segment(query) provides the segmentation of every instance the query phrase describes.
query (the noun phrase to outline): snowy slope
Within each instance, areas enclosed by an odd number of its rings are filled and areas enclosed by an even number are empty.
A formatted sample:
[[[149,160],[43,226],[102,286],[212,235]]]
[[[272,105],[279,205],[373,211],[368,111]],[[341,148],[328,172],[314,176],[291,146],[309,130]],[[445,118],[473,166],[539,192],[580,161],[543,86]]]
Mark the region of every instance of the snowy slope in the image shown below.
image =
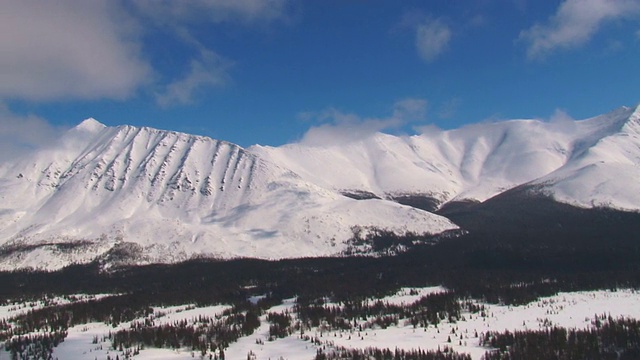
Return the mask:
[[[299,143],[275,147],[253,146],[247,150],[230,143],[182,133],[127,126],[107,127],[90,118],[63,135],[57,144],[0,165],[0,268],[35,267],[54,269],[75,262],[87,262],[97,258],[107,262],[125,261],[139,263],[180,261],[201,256],[221,258],[242,257],[277,258],[336,255],[347,250],[355,229],[377,227],[401,233],[438,233],[457,227],[445,218],[391,201],[403,196],[431,198],[438,206],[450,201],[467,200],[482,201],[518,186],[580,207],[604,206],[627,210],[640,210],[640,108],[623,107],[610,113],[582,121],[560,121],[518,120],[472,125],[448,131],[434,131],[416,136],[399,137],[380,133],[348,143],[319,146]],[[357,200],[342,195],[348,193],[366,194],[373,199]]]
[[[551,194],[558,200],[580,206],[589,207],[598,206],[618,208],[628,210],[640,210],[640,106],[634,109],[621,109],[606,115],[582,121],[578,123],[582,135],[573,145],[569,161],[555,171],[535,181],[531,185],[542,188],[544,192]]]
[[[234,144],[188,134],[127,126],[107,127],[90,118],[67,133],[56,147],[43,149],[14,163],[0,166],[0,244],[1,268],[8,269],[27,266],[54,269],[75,262],[87,262],[99,257],[116,257],[124,250],[138,263],[179,261],[200,256],[225,258],[236,257],[279,258],[338,254],[345,249],[355,227],[378,227],[398,232],[437,233],[457,227],[443,217],[383,200],[357,201],[304,180],[290,170],[266,161]]]
[[[422,194],[434,197],[441,203],[455,199],[472,199],[482,201],[507,189],[547,174],[562,165],[566,161],[567,135],[550,131],[551,124],[532,120],[520,120],[490,124],[474,125],[460,129],[416,136],[402,137],[380,134],[346,145],[334,145],[327,147],[316,147],[299,144],[292,144],[277,148],[254,146],[251,151],[290,168],[307,179],[316,179],[323,185],[339,190],[357,190],[371,192],[382,198],[410,193]]]
[[[534,120],[518,120],[472,125],[448,131],[435,131],[417,136],[400,137],[378,133],[368,138],[345,144],[321,146],[312,146],[299,143],[276,147],[253,146],[249,150],[264,158],[291,169],[306,179],[322,186],[340,191],[372,193],[381,198],[391,198],[407,194],[415,194],[433,198],[440,204],[455,200],[468,200],[483,201],[513,187],[529,183],[535,189],[562,201],[583,206],[603,205],[625,209],[640,209],[639,161],[640,151],[640,108],[623,107],[608,114],[581,121],[566,120],[549,122]]]

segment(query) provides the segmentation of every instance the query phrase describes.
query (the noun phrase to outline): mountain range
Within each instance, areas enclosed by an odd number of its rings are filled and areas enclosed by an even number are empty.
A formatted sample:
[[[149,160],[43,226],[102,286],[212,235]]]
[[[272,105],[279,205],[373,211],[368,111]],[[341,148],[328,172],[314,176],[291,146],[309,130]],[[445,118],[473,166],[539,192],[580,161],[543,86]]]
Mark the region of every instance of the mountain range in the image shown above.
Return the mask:
[[[492,198],[518,193],[518,199],[543,198],[581,208],[607,208],[638,213],[640,206],[640,107],[623,107],[603,115],[584,120],[515,120],[470,125],[448,131],[432,129],[416,136],[397,136],[379,133],[357,140],[320,144],[295,143],[277,147],[253,146],[246,149],[228,142],[183,133],[131,126],[108,127],[91,118],[64,133],[55,143],[0,164],[0,269],[33,268],[53,270],[75,263],[136,264],[177,262],[198,257],[222,259],[245,257],[272,259],[328,256],[371,252],[371,244],[364,240],[381,232],[426,239],[439,239],[466,231],[447,218],[445,209],[461,204],[488,204]]]

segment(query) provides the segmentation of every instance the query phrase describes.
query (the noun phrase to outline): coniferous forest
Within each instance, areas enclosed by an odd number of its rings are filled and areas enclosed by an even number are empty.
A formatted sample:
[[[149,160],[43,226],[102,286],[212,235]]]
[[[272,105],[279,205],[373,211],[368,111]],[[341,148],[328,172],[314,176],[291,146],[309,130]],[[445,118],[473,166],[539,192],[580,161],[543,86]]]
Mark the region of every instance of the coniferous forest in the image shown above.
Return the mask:
[[[305,332],[320,326],[328,331],[355,332],[406,324],[419,328],[438,325],[442,321],[455,322],[463,312],[483,315],[483,310],[475,301],[497,304],[520,305],[564,291],[628,288],[640,288],[640,215],[609,210],[577,210],[561,225],[539,226],[555,208],[544,207],[544,216],[529,214],[513,215],[509,222],[494,227],[495,216],[511,211],[505,204],[505,211],[498,206],[470,215],[467,207],[445,209],[451,217],[473,230],[456,237],[417,242],[384,232],[377,232],[374,239],[360,239],[380,246],[418,243],[406,251],[390,256],[362,256],[296,259],[273,261],[251,259],[221,260],[194,260],[174,265],[153,265],[104,269],[99,263],[72,266],[56,272],[21,271],[0,273],[0,301],[7,303],[39,301],[76,294],[118,294],[85,301],[75,301],[34,309],[0,324],[0,340],[15,359],[49,358],[52,349],[65,339],[67,329],[75,325],[97,322],[115,325],[147,317],[152,313],[152,307],[191,304],[198,306],[228,304],[233,306],[219,318],[202,318],[194,321],[195,326],[177,323],[159,325],[152,323],[133,323],[131,328],[110,332],[109,345],[130,357],[144,347],[187,348],[207,358],[223,358],[226,347],[240,337],[252,333],[260,324],[259,316],[266,315],[271,340],[296,334],[310,342],[323,343]],[[470,337],[487,347],[486,359],[527,359],[638,358],[640,353],[640,325],[637,320],[595,317],[591,328],[582,330],[555,328],[516,332],[493,332]],[[411,351],[372,348],[356,350],[335,347],[333,352],[319,350],[315,359],[467,359],[466,355],[444,348],[437,351]],[[371,300],[392,294],[402,287],[420,287],[442,285],[448,292],[425,296],[415,303],[401,306]],[[295,314],[268,311],[273,306],[295,297]],[[251,296],[267,294],[256,303],[248,301]],[[326,301],[341,303],[340,307],[328,305]]]

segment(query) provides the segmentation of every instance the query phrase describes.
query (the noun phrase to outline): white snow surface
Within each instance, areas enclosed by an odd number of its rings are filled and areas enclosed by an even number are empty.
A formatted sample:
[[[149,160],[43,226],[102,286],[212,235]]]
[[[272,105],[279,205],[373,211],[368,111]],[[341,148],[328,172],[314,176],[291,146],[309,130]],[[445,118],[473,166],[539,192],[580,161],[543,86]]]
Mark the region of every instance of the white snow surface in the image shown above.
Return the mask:
[[[457,227],[446,218],[385,200],[357,201],[304,179],[291,170],[263,159],[234,144],[205,137],[131,126],[107,127],[90,118],[65,134],[56,147],[43,149],[15,161],[0,165],[0,249],[5,254],[0,266],[2,270],[27,267],[53,270],[74,263],[85,263],[104,255],[116,245],[136,252],[136,263],[175,262],[195,257],[232,258],[238,257],[281,258],[336,255],[344,251],[355,227],[376,227],[400,233],[408,232],[437,234]]]
[[[250,151],[292,170],[304,178],[325,187],[343,191],[366,191],[383,198],[406,194],[420,194],[431,197],[442,203],[453,200],[468,200],[483,201],[513,187],[525,185],[553,196],[558,200],[585,207],[606,206],[628,210],[640,210],[640,106],[634,108],[622,107],[607,114],[580,121],[567,119],[550,121],[532,120],[513,120],[500,122],[475,124],[452,130],[427,132],[421,135],[401,137],[378,133],[367,138],[351,142],[321,146],[298,143],[278,147],[252,146]]]
[[[482,201],[514,187],[525,186],[532,192],[549,195],[560,201],[583,207],[602,206],[635,211],[640,209],[640,108],[623,107],[595,118],[578,121],[515,120],[471,125],[449,131],[431,131],[421,135],[400,137],[379,133],[363,139],[321,146],[301,143],[278,147],[252,146],[248,150],[227,142],[176,132],[128,126],[109,127],[89,118],[60,138],[57,144],[0,164],[0,271],[28,267],[55,270],[72,263],[85,263],[104,256],[115,247],[125,248],[136,254],[134,263],[177,262],[196,257],[224,258],[251,257],[272,259],[339,254],[345,250],[355,227],[376,227],[400,233],[439,233],[457,227],[444,217],[389,201],[395,196],[418,195],[432,198],[441,204],[457,200]],[[343,196],[342,192],[370,192],[381,199],[356,200]]]
[[[384,329],[378,327],[366,328],[362,331],[331,330],[314,328],[305,332],[308,337],[321,339],[321,345],[300,338],[299,333],[294,333],[287,337],[269,341],[269,324],[266,314],[260,317],[261,326],[252,334],[230,344],[225,353],[228,359],[246,359],[251,352],[256,360],[269,359],[309,360],[314,358],[318,348],[323,348],[326,353],[337,347],[363,349],[367,347],[412,350],[416,349],[433,350],[447,346],[458,352],[470,354],[473,359],[480,359],[489,348],[480,346],[479,339],[475,337],[476,331],[480,336],[489,331],[506,331],[547,329],[554,326],[577,329],[591,328],[594,315],[640,319],[640,294],[635,290],[622,289],[615,291],[592,291],[561,293],[520,306],[509,306],[479,303],[485,307],[486,317],[471,313],[463,313],[463,318],[454,323],[445,320],[436,327],[430,324],[427,328],[415,328],[410,324],[400,323]],[[145,319],[137,319],[130,323],[122,323],[115,328],[103,323],[93,323],[78,325],[69,329],[67,338],[54,351],[53,356],[62,359],[104,359],[118,355],[122,358],[122,352],[111,348],[111,343],[107,337],[108,333],[129,328],[133,322],[144,322]],[[220,316],[228,306],[221,305],[198,308],[188,305],[157,309],[147,318],[157,325],[185,320],[196,327],[199,315],[211,317]],[[131,358],[140,360],[157,359],[183,359],[200,358],[200,354],[185,348],[176,350],[147,348]],[[427,294],[447,290],[439,287],[404,289],[397,294],[379,300],[386,303],[409,304]],[[295,323],[296,315],[293,309],[296,299],[289,299],[267,311],[277,313],[290,312]],[[9,353],[2,348],[0,352],[0,360],[9,359]],[[359,321],[362,325],[372,319]],[[408,295],[410,291],[418,295]]]

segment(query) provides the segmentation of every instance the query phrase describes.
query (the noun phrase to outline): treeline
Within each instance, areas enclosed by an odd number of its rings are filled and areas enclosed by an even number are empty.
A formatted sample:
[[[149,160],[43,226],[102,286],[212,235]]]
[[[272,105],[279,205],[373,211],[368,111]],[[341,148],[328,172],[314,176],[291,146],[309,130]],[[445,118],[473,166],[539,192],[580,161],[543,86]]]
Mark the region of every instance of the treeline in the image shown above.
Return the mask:
[[[442,350],[405,350],[397,349],[393,350],[387,349],[370,348],[362,349],[352,349],[342,348],[332,349],[326,352],[319,348],[315,360],[471,360],[471,356],[467,354],[460,354],[446,347]]]
[[[404,321],[420,326],[458,317],[460,311],[453,299],[478,299],[486,302],[519,305],[563,291],[569,291],[640,287],[640,214],[598,209],[579,209],[560,204],[530,204],[523,210],[520,202],[495,203],[500,199],[493,199],[474,211],[459,210],[451,218],[471,232],[458,237],[434,242],[411,235],[401,237],[383,232],[375,233],[368,245],[375,249],[402,247],[421,242],[429,245],[416,246],[396,256],[315,258],[273,261],[246,259],[224,261],[194,260],[178,264],[121,268],[104,271],[99,264],[76,265],[54,272],[0,272],[0,303],[9,299],[27,301],[80,293],[116,293],[120,296],[56,306],[31,311],[8,322],[0,322],[0,341],[33,332],[62,332],[70,326],[93,321],[115,324],[146,316],[152,306],[234,304],[242,306],[250,296],[268,294],[266,301],[276,305],[281,299],[297,296],[302,307],[298,310],[302,320],[300,327],[326,323],[337,329],[353,328],[354,319],[365,317],[382,327]],[[387,304],[364,300],[393,294],[403,287],[421,287],[441,284],[450,290],[449,294],[413,309],[399,309]],[[285,316],[274,315],[269,318],[271,336],[277,339],[296,325]],[[313,301],[322,298],[346,305],[335,309]],[[176,344],[163,342],[163,347]]]
[[[392,325],[397,325],[401,322],[409,323],[415,327],[425,327],[438,324],[444,320],[455,322],[461,319],[461,311],[467,310],[475,313],[481,311],[483,307],[475,305],[472,301],[461,300],[457,295],[451,292],[444,292],[425,295],[415,302],[410,304],[397,305],[382,301],[358,300],[346,301],[337,305],[327,305],[320,303],[298,301],[294,308],[300,322],[298,326],[306,329],[323,326],[328,330],[362,330],[376,327],[384,329]]]
[[[120,323],[131,321],[137,318],[144,317],[152,313],[149,302],[132,295],[117,295],[95,300],[82,301],[58,305],[52,305],[39,309],[30,310],[24,314],[12,318],[7,321],[3,321],[0,327],[0,341],[36,332],[65,334],[68,328],[76,325],[94,322],[101,322],[115,326]]]
[[[199,352],[202,357],[207,356],[211,359],[225,359],[224,350],[241,337],[251,335],[261,324],[260,316],[264,314],[265,310],[281,302],[270,297],[265,297],[255,304],[245,301],[241,302],[226,310],[219,316],[214,317],[204,316],[199,316],[191,321],[183,320],[168,324],[156,325],[153,320],[136,321],[131,324],[130,328],[121,330],[109,334],[113,349],[123,352],[133,349],[138,350],[146,347],[175,349],[188,348],[195,352]],[[270,313],[266,316],[269,321],[280,324],[283,329],[288,329],[291,318],[288,314]],[[273,334],[274,337],[284,337],[284,335],[280,336]],[[287,321],[283,322],[286,317]]]
[[[400,253],[405,252],[417,247],[436,244],[440,241],[462,236],[466,233],[464,230],[448,230],[441,234],[432,235],[409,232],[403,234],[399,234],[387,229],[372,227],[352,227],[353,235],[347,242],[347,248],[342,253],[347,256],[362,255],[369,255],[373,254],[380,255],[396,255]]]
[[[545,330],[506,332],[501,333],[489,332],[480,340],[482,345],[497,349],[484,354],[483,360],[530,359],[556,359],[560,360],[587,359],[607,359],[630,360],[640,358],[640,324],[639,320],[623,318],[615,319],[604,316],[597,316],[592,323],[592,327],[588,329],[569,329],[554,327]]]
[[[156,326],[138,325],[133,324],[131,328],[117,331],[110,336],[113,348],[122,351],[129,349],[139,349],[147,347],[177,349],[189,348],[203,356],[209,355],[216,358],[224,359],[224,349],[241,337],[251,335],[260,324],[259,316],[254,312],[228,314],[219,320],[208,317],[201,317],[198,324],[192,324],[185,321]]]
[[[640,283],[640,261],[635,261],[636,254],[632,251],[620,256],[618,262],[609,260],[625,248],[590,253],[588,249],[565,249],[545,250],[541,248],[493,247],[480,243],[467,247],[466,238],[457,238],[431,246],[417,248],[395,257],[306,259],[275,261],[250,260],[216,261],[192,261],[181,264],[122,269],[107,274],[92,266],[77,266],[55,273],[0,273],[0,292],[6,296],[19,293],[34,301],[46,290],[58,295],[82,292],[81,284],[92,283],[87,290],[96,293],[118,292],[123,295],[33,310],[0,325],[0,340],[39,331],[63,331],[71,326],[94,321],[115,324],[146,316],[152,307],[193,303],[199,306],[218,304],[244,304],[250,296],[268,294],[264,301],[275,305],[282,299],[297,296],[300,304],[309,305],[297,310],[301,319],[299,327],[309,328],[323,322],[336,329],[354,329],[353,319],[368,317],[369,325],[362,321],[355,325],[386,327],[403,322],[422,327],[446,319],[460,319],[460,309],[457,300],[476,299],[492,303],[523,304],[564,291],[638,287]],[[450,290],[448,295],[429,297],[430,302],[410,310],[366,299],[379,298],[395,293],[402,287],[420,287],[441,284]],[[291,322],[285,326],[286,319],[273,317],[270,326],[271,337],[277,338],[297,330]],[[320,298],[347,305],[333,309],[313,301]],[[192,344],[185,340],[180,344]]]
[[[273,341],[277,338],[284,338],[288,336],[293,332],[292,325],[292,316],[288,312],[280,313],[271,312],[267,314],[267,320],[270,324],[269,331],[269,341]]]
[[[329,297],[337,302],[384,296],[394,293],[401,287],[420,287],[434,285],[443,285],[461,295],[485,300],[492,303],[521,304],[562,291],[569,291],[640,286],[640,245],[615,247],[605,244],[601,247],[591,249],[575,248],[550,248],[534,245],[492,245],[470,234],[460,238],[447,240],[437,244],[418,248],[396,256],[373,258],[362,257],[344,258],[300,259],[269,261],[245,259],[228,261],[195,260],[175,265],[155,265],[122,269],[112,272],[102,272],[97,265],[74,266],[55,273],[35,272],[0,273],[0,300],[21,298],[27,301],[40,298],[49,294],[60,295],[83,293],[123,293],[153,305],[237,303],[255,294],[271,294],[275,298],[290,298],[294,296],[313,298]]]
[[[62,342],[63,342],[67,335],[66,331],[54,331],[49,333],[42,333],[17,336],[5,341],[4,346],[5,350],[9,352],[11,359],[22,360],[38,359],[47,360],[53,360],[53,349]]]

